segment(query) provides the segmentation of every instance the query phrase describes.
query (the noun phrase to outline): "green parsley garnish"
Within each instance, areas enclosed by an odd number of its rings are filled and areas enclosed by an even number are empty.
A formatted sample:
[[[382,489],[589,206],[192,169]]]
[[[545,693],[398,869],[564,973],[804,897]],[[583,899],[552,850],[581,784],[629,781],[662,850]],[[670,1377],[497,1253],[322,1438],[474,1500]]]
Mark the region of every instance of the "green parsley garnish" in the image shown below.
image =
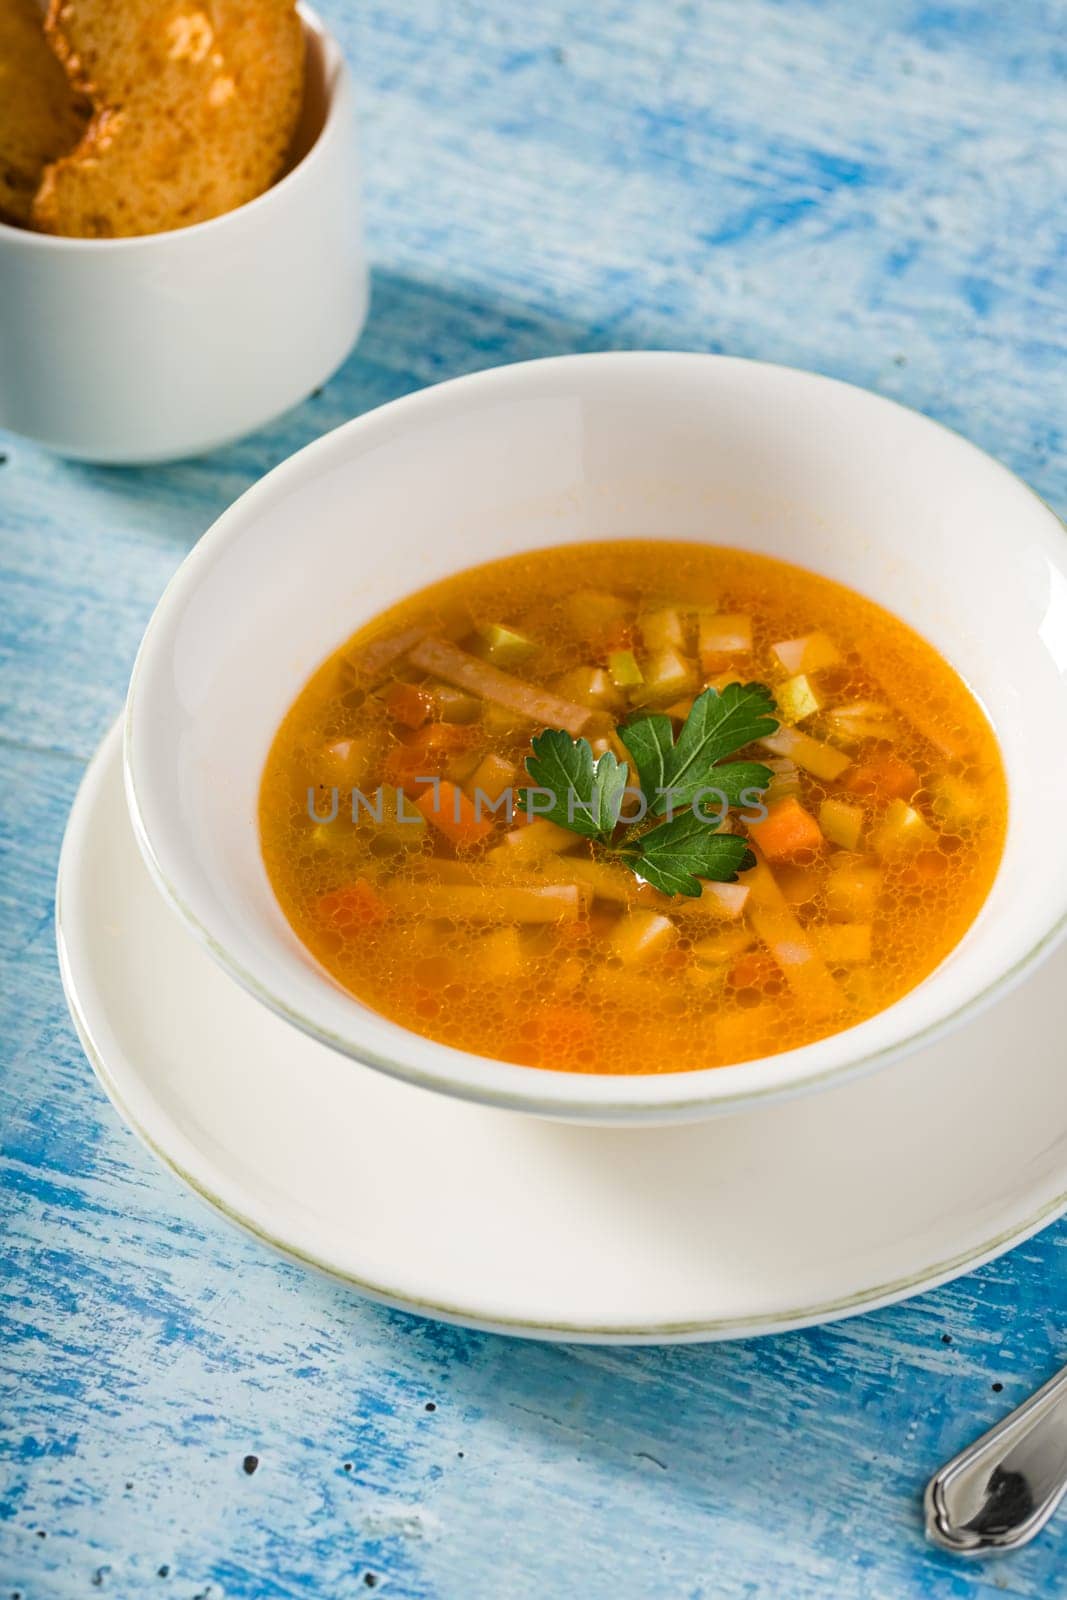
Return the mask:
[[[598,844],[663,893],[696,897],[701,894],[700,878],[728,882],[755,863],[743,837],[717,830],[729,808],[755,805],[773,777],[769,768],[759,762],[725,762],[725,758],[757,739],[770,737],[778,729],[773,697],[766,685],[734,683],[721,690],[707,689],[695,700],[676,742],[670,717],[663,714],[645,715],[619,728],[619,736],[633,760],[637,782],[631,786],[629,765],[608,752],[595,759],[587,738],[574,739],[562,729],[549,729],[534,737],[525,768],[537,788],[522,790],[518,800],[529,815],[543,817]],[[639,787],[645,805],[644,816],[629,826],[619,818],[627,790]],[[650,829],[644,819],[670,818]]]

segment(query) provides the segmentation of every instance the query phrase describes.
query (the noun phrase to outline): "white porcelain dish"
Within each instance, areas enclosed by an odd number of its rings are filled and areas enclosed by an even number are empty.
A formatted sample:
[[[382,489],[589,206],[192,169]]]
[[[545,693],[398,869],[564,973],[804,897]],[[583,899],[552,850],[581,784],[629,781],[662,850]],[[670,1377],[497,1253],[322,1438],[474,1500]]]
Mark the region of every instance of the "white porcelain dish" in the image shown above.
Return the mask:
[[[897,1066],[825,1092],[687,1127],[628,1130],[565,1126],[429,1095],[354,1064],[288,1026],[237,988],[163,903],[137,852],[124,803],[117,729],[89,769],[70,820],[57,889],[58,942],[68,1000],[88,1054],[118,1110],[161,1161],[225,1215],[288,1255],[331,1272],[380,1300],[426,1315],[517,1334],[602,1342],[662,1342],[742,1336],[827,1320],[912,1295],[999,1253],[1067,1209],[1067,1122],[1061,1042],[1067,1023],[1067,955],[1061,953],[983,1017]]]
[[[886,400],[818,375],[702,354],[637,353],[562,358],[484,372],[410,396],[337,430],[278,467],[222,516],[179,570],[150,623],[133,675],[126,720],[126,785],[137,836],[163,891],[231,974],[279,1014],[333,1048],[408,1081],[472,1100],[564,1118],[636,1123],[699,1117],[833,1082],[937,1038],[1015,981],[1062,937],[1067,906],[1067,832],[1055,826],[1067,786],[1067,542],[1057,518],[1010,473],[957,436]],[[1000,738],[1010,782],[1011,816],[1003,864],[987,904],[965,939],[933,975],[893,1007],[853,1029],[794,1051],[724,1069],[633,1077],[557,1073],[474,1057],[405,1031],[340,990],[308,957],[277,906],[261,860],[256,824],[257,784],[277,724],[308,675],[355,627],[415,588],[481,560],[557,542],[634,536],[719,541],[794,560],[877,599],[930,639],[963,674],[988,710]]]
[[[305,397],[340,365],[355,343],[366,316],[368,278],[361,231],[352,80],[339,47],[310,9],[300,7],[309,50],[305,102],[289,170],[274,186],[250,203],[210,221],[171,232],[121,239],[76,239],[42,235],[0,223],[0,425],[68,456],[111,463],[156,461],[199,454],[255,429]]]

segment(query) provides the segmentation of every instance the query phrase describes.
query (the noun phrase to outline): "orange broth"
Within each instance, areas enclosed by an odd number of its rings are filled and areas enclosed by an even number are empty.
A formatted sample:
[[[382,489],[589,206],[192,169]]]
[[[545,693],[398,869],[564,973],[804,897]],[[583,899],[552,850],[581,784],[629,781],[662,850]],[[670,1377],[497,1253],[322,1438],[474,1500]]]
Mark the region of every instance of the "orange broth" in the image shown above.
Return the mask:
[[[353,635],[309,680],[282,723],[266,762],[259,805],[263,854],[275,893],[296,934],[324,967],[361,1001],[413,1031],[473,1053],[534,1066],[589,1072],[657,1073],[719,1066],[799,1046],[863,1021],[908,993],[948,955],[980,910],[998,868],[1007,820],[1006,782],[996,740],[983,712],[957,674],[927,642],[872,601],[808,571],[765,557],[706,544],[629,541],[550,548],[476,567],[414,594]],[[756,681],[775,691],[782,725],[772,742],[733,755],[772,766],[766,822],[728,821],[757,845],[757,867],[694,898],[664,896],[577,834],[506,812],[507,793],[521,789],[532,734],[567,717],[595,749],[627,756],[615,729],[640,712],[668,711],[677,731],[701,689]]]

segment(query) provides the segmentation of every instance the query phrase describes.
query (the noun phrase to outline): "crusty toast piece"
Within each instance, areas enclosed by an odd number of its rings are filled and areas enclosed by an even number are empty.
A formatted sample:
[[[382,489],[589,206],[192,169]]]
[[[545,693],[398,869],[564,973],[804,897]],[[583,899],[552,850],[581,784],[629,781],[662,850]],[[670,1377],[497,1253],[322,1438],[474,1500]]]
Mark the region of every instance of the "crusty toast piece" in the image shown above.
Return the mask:
[[[304,36],[293,0],[51,0],[45,31],[74,86],[93,101],[94,115],[79,146],[47,169],[33,206],[33,225],[52,233],[102,237],[153,233],[184,227],[232,210],[263,192],[281,173],[300,113],[304,78]]]
[[[84,133],[89,107],[75,92],[44,36],[42,14],[33,0],[0,0],[0,219],[23,225],[30,222],[32,204],[45,166],[74,147]]]

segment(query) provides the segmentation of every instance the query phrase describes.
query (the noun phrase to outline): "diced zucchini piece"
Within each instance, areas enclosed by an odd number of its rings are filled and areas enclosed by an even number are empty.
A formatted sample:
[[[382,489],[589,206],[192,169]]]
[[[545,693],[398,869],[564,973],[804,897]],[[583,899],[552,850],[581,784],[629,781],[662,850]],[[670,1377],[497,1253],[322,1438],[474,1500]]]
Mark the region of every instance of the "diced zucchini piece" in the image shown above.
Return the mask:
[[[699,618],[699,654],[705,671],[710,671],[718,656],[749,653],[752,648],[752,624],[750,616],[737,613],[714,613],[702,611]]]
[[[676,931],[675,925],[669,917],[649,910],[636,909],[625,914],[613,928],[608,941],[610,951],[626,965],[637,964],[664,952],[673,941]]]
[[[825,781],[835,781],[850,764],[850,758],[830,745],[817,740],[795,728],[782,726],[775,735],[762,741],[763,746],[773,754],[791,760],[798,766]]]
[[[518,929],[512,925],[496,929],[479,940],[474,958],[474,964],[477,975],[494,980],[506,980],[515,978],[523,971],[526,962]]]
[[[839,650],[830,638],[824,632],[815,632],[798,638],[779,642],[771,646],[772,650],[785,670],[792,675],[813,673],[838,663],[842,659]]]
[[[514,860],[534,860],[547,853],[560,853],[576,848],[582,841],[582,836],[556,824],[545,818],[539,818],[507,832],[504,841]]]
[[[623,705],[623,699],[608,672],[602,668],[593,666],[583,666],[571,670],[558,679],[555,685],[556,692],[573,702],[599,710],[618,709]]]
[[[442,721],[455,724],[467,724],[477,721],[482,714],[483,704],[477,698],[455,687],[443,683],[425,686],[425,691],[432,701],[435,716]]]
[[[718,965],[729,961],[755,945],[755,936],[745,929],[739,928],[722,932],[697,942],[693,947],[693,954],[699,962],[711,965]]]
[[[610,652],[608,659],[608,668],[612,681],[617,688],[628,689],[640,686],[644,683],[644,676],[632,650],[627,649]]]
[[[849,851],[857,851],[862,833],[864,818],[863,808],[835,799],[825,799],[819,807],[819,822],[823,833],[830,842]]]
[[[872,832],[871,839],[872,848],[879,857],[883,858],[935,843],[937,835],[919,812],[904,800],[896,799],[890,803],[882,820]]]
[[[537,649],[536,643],[516,630],[497,624],[491,624],[478,629],[479,653],[499,667],[513,665],[529,658]]]
[[[510,707],[491,702],[485,704],[483,714],[483,725],[491,733],[507,736],[529,728],[529,722],[523,715]]]
[[[467,785],[469,794],[473,800],[478,790],[492,801],[497,801],[511,787],[516,783],[518,775],[514,764],[495,752],[489,752],[479,763],[470,776]]]
[[[677,608],[669,607],[639,615],[638,624],[642,639],[647,650],[659,654],[684,650],[686,642],[686,630],[682,614]]]
[[[816,942],[823,957],[831,964],[850,965],[868,962],[871,957],[871,928],[869,924],[839,922],[827,924],[814,930]]]
[[[671,700],[693,692],[696,687],[697,676],[693,664],[674,649],[666,649],[655,654],[647,662],[645,672],[645,685],[640,698],[644,700]]]
[[[806,674],[799,674],[786,680],[775,689],[775,697],[783,718],[788,723],[797,723],[818,712],[822,707],[823,703]]]
[[[866,863],[862,859],[840,857],[833,859],[826,884],[827,907],[831,917],[840,922],[869,922],[874,914],[883,876],[879,869]]]
[[[958,826],[972,824],[980,819],[984,811],[984,804],[980,792],[970,784],[950,774],[945,774],[932,781],[933,798],[931,808],[936,816],[944,822]]]

